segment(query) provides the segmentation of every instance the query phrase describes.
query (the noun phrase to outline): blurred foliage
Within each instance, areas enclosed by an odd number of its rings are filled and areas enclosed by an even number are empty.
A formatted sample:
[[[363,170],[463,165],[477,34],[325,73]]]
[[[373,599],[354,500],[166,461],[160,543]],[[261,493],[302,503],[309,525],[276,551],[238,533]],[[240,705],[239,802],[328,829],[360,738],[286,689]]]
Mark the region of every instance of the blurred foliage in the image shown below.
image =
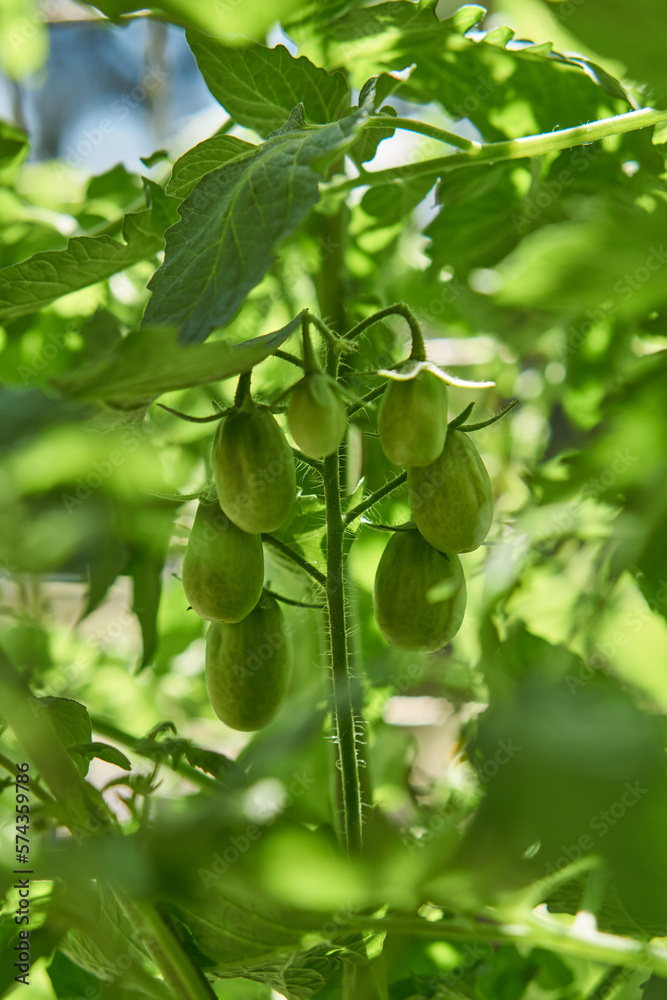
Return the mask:
[[[474,4],[436,18],[432,2],[319,3],[152,5],[153,14],[185,27],[204,81],[230,117],[223,129],[184,154],[146,162],[147,178],[118,165],[91,179],[54,161],[29,161],[29,137],[12,123],[0,124],[0,318],[0,569],[2,646],[17,668],[1,663],[1,996],[23,996],[11,973],[17,899],[11,852],[16,761],[31,759],[32,991],[36,999],[174,995],[155,969],[148,904],[223,1000],[326,998],[500,1000],[655,1000],[664,994],[666,906],[667,512],[665,357],[667,338],[665,123],[546,153],[382,178],[350,193],[356,174],[442,156],[454,146],[392,127],[396,113],[486,144],[576,126],[666,100],[663,18],[659,3],[530,2],[523,15],[552,25],[559,44],[520,39]],[[472,403],[478,421],[519,400],[509,417],[474,435],[495,487],[496,518],[486,545],[462,557],[468,584],[466,622],[451,644],[432,656],[388,650],[372,616],[371,586],[388,532],[410,518],[404,486],[375,503],[347,532],[352,664],[368,727],[361,774],[367,797],[364,853],[348,861],[339,854],[325,624],[313,609],[284,607],[296,660],[289,700],[272,725],[252,736],[229,731],[212,715],[203,681],[204,627],[186,603],[178,576],[198,493],[210,480],[211,424],[185,422],[156,403],[202,418],[231,403],[235,374],[254,363],[253,391],[283,422],[284,393],[298,379],[299,312],[308,307],[342,333],[379,307],[405,301],[423,326],[430,358],[463,378],[495,380],[491,390],[450,389],[450,419]],[[345,451],[345,503],[349,510],[396,475],[378,444],[375,400],[355,409]],[[374,373],[408,356],[408,332],[395,316],[369,327],[341,368],[350,406],[380,384]],[[321,481],[313,467],[298,463],[299,502],[276,538],[323,572],[327,564]],[[46,56],[48,31],[31,4],[0,4],[0,60],[12,79],[36,71]],[[74,799],[86,787],[102,788],[107,817],[66,837],[67,806],[33,756],[44,749]],[[310,576],[268,545],[266,586],[290,600],[311,603],[322,596]],[[595,914],[600,930],[654,943],[661,954],[603,943],[577,912]],[[113,1],[95,9],[119,24],[139,7]],[[266,45],[265,31],[280,19],[284,45]],[[389,123],[365,127],[380,107]]]

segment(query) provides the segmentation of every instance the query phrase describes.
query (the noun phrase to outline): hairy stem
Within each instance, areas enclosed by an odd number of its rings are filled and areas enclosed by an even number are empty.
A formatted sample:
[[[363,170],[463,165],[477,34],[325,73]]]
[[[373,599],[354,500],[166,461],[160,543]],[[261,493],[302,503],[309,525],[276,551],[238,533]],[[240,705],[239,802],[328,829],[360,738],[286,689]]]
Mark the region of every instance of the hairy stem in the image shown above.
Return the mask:
[[[346,525],[348,525],[368,509],[384,497],[407,481],[407,473],[403,472],[385,484],[358,504],[347,513],[344,520]]]
[[[442,141],[448,144],[464,150],[476,150],[481,148],[480,144],[462,136],[429,124],[411,119],[386,115],[372,116],[364,125],[364,128],[392,128],[410,131],[419,134]]]
[[[337,748],[340,774],[343,821],[342,838],[346,851],[350,854],[356,853],[361,845],[361,790],[356,746],[355,715],[350,681],[345,606],[344,565],[343,539],[344,525],[340,503],[339,455],[335,453],[324,460],[324,477],[327,530],[327,577],[326,586]]]
[[[479,163],[492,163],[519,158],[540,156],[552,152],[594,142],[606,137],[636,130],[667,122],[667,112],[647,108],[565,129],[482,145],[477,149],[370,172],[363,170],[358,176],[339,183],[333,183],[329,190],[338,192],[353,189],[359,186],[386,184],[396,180],[411,179],[421,176],[436,176],[450,169],[468,166]]]
[[[356,339],[359,334],[372,325],[391,315],[399,315],[405,319],[410,329],[412,342],[412,347],[410,358],[414,360],[425,360],[425,347],[421,329],[413,313],[404,303],[396,303],[377,312],[359,322],[344,335],[349,339]]]
[[[326,587],[327,577],[295,551],[288,545],[280,540],[269,534],[262,534],[262,541],[270,545],[287,557],[308,574],[322,587]]]

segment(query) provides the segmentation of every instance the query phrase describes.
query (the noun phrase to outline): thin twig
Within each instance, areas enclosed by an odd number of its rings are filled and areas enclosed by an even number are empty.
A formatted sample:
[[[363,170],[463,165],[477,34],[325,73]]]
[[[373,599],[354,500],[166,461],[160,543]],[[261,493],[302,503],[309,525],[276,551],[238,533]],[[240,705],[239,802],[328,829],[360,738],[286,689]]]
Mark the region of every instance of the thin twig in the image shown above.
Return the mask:
[[[326,576],[284,542],[270,534],[262,534],[262,541],[270,545],[287,557],[313,578],[322,587],[326,586]]]
[[[348,416],[350,416],[356,412],[364,408],[366,404],[372,401],[384,393],[387,387],[387,383],[386,382],[367,393],[358,403],[357,403],[348,408]]]
[[[298,607],[317,610],[322,610],[326,609],[326,604],[320,603],[316,604],[297,600],[286,597],[268,588],[264,588],[264,592],[272,597],[276,600],[288,605]]]
[[[348,525],[358,517],[366,510],[407,481],[407,472],[402,473],[386,483],[380,488],[368,496],[345,515],[344,522],[346,526]]]

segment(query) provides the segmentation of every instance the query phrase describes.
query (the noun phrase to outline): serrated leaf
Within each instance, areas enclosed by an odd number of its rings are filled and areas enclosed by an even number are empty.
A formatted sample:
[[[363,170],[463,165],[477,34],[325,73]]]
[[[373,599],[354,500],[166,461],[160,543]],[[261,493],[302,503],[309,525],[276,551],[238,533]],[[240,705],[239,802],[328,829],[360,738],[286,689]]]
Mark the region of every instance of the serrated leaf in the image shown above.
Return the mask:
[[[237,375],[259,363],[277,350],[280,346],[301,324],[300,314],[281,329],[272,333],[233,345],[222,342],[187,347],[176,342],[176,331],[156,328],[132,332],[125,338],[112,358],[53,380],[61,391],[72,397],[103,400],[125,409],[144,409],[154,399],[165,392],[205,384]]]
[[[327,25],[325,52],[331,65],[347,65],[354,85],[361,88],[368,76],[413,68],[396,92],[399,98],[428,105],[436,100],[450,117],[470,119],[488,142],[582,123],[619,110],[608,98],[625,96],[622,86],[608,76],[602,77],[580,59],[527,43],[508,41],[508,30],[499,27],[489,34],[472,28],[486,11],[472,4],[443,20],[408,0],[397,0],[347,12]],[[319,41],[298,30],[293,35],[312,54],[318,53]]]
[[[296,104],[303,103],[308,120],[322,124],[333,121],[344,111],[348,100],[349,86],[342,72],[331,73],[316,66],[304,56],[294,58],[283,44],[272,48],[255,43],[248,44],[242,50],[197,31],[187,31],[187,39],[209,90],[235,121],[266,136],[282,124]]]
[[[548,3],[548,9],[554,12],[558,18],[567,18],[567,30],[583,41],[596,52],[625,64],[631,77],[642,83],[647,82],[653,90],[647,102],[656,107],[667,107],[667,71],[665,65],[664,31],[655,29],[663,26],[665,10],[662,0],[645,0],[638,5],[629,0],[588,0],[585,4]]]
[[[106,235],[94,237],[83,236],[71,238],[65,250],[42,251],[23,261],[0,270],[0,323],[6,324],[22,316],[29,315],[62,296],[97,283],[130,266],[157,253],[164,245],[163,231],[175,218],[176,199],[166,198],[158,186],[148,182],[153,202],[150,208],[125,216],[122,229],[124,244]]]
[[[183,199],[188,195],[202,177],[232,160],[236,160],[255,151],[255,145],[230,135],[215,135],[203,141],[189,150],[174,163],[171,176],[166,189],[168,194]]]
[[[111,745],[100,742],[92,742],[73,745],[68,748],[71,753],[76,753],[84,756],[89,760],[97,758],[120,767],[124,770],[131,771],[131,765],[127,757],[119,750]]]
[[[271,267],[275,245],[295,230],[318,200],[318,171],[324,161],[341,154],[358,132],[368,112],[360,110],[338,122],[315,128],[293,126],[261,144],[253,155],[206,174],[179,208],[181,220],[166,233],[165,261],[148,285],[152,292],[144,317],[145,325],[178,325],[182,343],[201,343],[214,328],[229,322],[248,293]]]

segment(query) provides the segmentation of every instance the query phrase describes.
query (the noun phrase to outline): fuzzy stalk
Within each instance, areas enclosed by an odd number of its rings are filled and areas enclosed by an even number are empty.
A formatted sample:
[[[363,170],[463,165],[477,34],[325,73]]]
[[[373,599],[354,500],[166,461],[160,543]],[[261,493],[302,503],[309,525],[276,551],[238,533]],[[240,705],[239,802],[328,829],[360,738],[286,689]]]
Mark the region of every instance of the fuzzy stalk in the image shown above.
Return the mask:
[[[360,849],[362,836],[361,789],[356,743],[356,722],[349,667],[349,657],[345,603],[345,585],[343,541],[345,527],[341,509],[340,494],[339,455],[335,453],[325,458],[323,472],[327,528],[327,571],[326,590],[336,738],[342,809],[342,840],[347,854],[354,854]]]

